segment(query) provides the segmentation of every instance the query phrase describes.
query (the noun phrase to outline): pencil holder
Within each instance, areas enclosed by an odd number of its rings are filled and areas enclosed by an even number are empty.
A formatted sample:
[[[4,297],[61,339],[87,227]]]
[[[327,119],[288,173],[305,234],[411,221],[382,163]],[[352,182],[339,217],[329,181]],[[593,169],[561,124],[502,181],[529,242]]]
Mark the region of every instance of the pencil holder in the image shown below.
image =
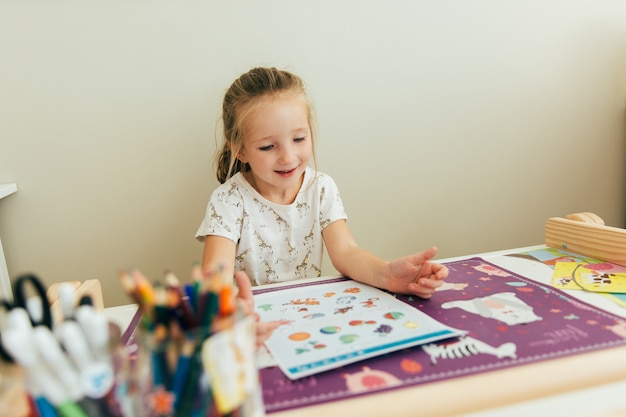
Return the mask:
[[[258,372],[254,359],[255,341],[255,325],[253,317],[235,314],[228,317],[215,318],[210,327],[199,327],[187,330],[171,326],[167,329],[159,326],[140,325],[135,338],[137,346],[131,377],[135,400],[134,415],[144,417],[180,417],[184,416],[213,417],[227,416],[255,417],[264,416],[264,410]]]

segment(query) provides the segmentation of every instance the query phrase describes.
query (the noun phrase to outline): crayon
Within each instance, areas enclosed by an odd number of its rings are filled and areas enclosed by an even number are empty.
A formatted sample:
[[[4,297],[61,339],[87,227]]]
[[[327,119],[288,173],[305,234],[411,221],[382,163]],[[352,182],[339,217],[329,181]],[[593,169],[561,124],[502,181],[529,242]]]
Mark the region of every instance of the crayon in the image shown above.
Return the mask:
[[[124,290],[131,299],[137,304],[141,304],[141,301],[137,292],[135,283],[133,279],[127,271],[119,271],[118,275],[121,284]]]
[[[168,324],[169,318],[167,304],[167,296],[165,288],[161,285],[155,286],[154,329],[151,335],[153,339],[152,341],[151,352],[153,371],[153,381],[155,386],[161,385],[167,387],[170,379],[169,370],[166,353],[166,346],[168,343]]]
[[[173,273],[166,273],[165,279],[168,296],[168,307],[180,324],[183,329],[187,330],[198,325],[198,321],[195,317],[189,301],[189,297],[184,294],[178,279]]]
[[[185,284],[183,288],[186,300],[192,311],[194,314],[197,310],[197,297],[195,289],[193,285],[191,284]]]
[[[86,414],[84,409],[76,403],[72,402],[66,402],[57,406],[58,415],[62,417],[91,417],[91,415]]]
[[[155,300],[155,296],[154,289],[152,285],[149,281],[140,271],[135,269],[136,270],[131,271],[131,276],[134,281],[136,291],[142,303],[148,307],[154,306]]]
[[[37,396],[34,400],[36,407],[40,417],[57,417],[59,415],[53,405],[43,396]]]
[[[228,316],[234,313],[236,309],[235,304],[234,291],[232,285],[224,285],[221,289],[219,295],[219,314],[222,316]]]
[[[173,379],[171,391],[175,394],[174,408],[177,409],[181,399],[185,385],[185,382],[188,374],[192,356],[195,349],[195,341],[192,337],[183,342],[176,366],[176,370]]]
[[[187,376],[185,383],[180,396],[176,398],[177,406],[175,416],[178,417],[188,417],[192,412],[194,405],[194,399],[196,398],[200,384],[200,379],[202,375],[203,369],[201,358],[201,344],[199,341],[194,347],[194,351],[189,360]]]

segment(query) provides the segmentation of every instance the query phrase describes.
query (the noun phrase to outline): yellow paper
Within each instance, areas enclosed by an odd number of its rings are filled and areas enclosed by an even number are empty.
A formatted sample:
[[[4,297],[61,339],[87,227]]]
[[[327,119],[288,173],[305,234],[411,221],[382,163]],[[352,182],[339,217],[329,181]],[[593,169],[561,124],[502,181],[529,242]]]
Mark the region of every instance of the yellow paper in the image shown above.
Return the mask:
[[[591,269],[581,263],[575,262],[556,262],[552,279],[552,285],[557,288],[569,290],[582,290],[607,293],[626,293],[626,273],[609,273],[605,271]]]

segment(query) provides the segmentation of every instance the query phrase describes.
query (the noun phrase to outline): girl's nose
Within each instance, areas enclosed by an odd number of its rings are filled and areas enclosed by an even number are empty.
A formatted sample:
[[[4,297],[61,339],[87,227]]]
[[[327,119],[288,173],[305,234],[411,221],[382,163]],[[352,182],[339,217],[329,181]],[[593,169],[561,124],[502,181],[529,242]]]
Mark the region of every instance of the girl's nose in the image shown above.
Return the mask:
[[[295,153],[291,146],[282,146],[279,155],[279,162],[282,163],[289,163],[293,161]]]

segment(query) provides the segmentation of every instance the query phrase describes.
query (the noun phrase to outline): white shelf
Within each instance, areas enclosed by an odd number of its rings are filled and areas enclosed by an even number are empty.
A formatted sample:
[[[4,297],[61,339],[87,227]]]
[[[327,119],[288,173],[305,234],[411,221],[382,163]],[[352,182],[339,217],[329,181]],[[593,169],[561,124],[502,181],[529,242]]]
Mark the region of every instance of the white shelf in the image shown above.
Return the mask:
[[[17,184],[13,183],[10,183],[6,184],[0,184],[0,199],[1,199],[14,193],[17,191]]]
[[[10,279],[7,267],[1,240],[0,241],[0,298],[5,299],[12,299],[11,293],[12,294]],[[9,196],[17,191],[17,184],[13,183],[8,183],[6,184],[0,184],[0,199]]]

